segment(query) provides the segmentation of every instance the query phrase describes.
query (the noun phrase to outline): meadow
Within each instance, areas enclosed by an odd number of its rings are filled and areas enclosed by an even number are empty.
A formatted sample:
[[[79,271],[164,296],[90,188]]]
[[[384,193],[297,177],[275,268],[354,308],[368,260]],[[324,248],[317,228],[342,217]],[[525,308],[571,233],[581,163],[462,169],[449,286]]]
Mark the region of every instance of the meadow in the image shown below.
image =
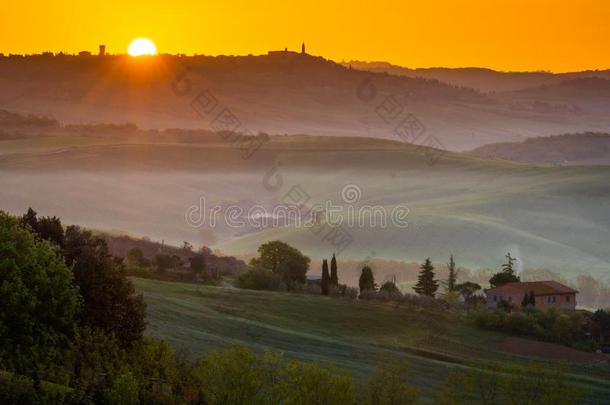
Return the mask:
[[[135,278],[134,282],[138,291],[142,293],[148,306],[148,334],[168,341],[178,350],[193,358],[209,350],[226,347],[237,343],[246,345],[261,353],[267,350],[283,352],[287,356],[326,365],[333,364],[352,373],[357,379],[365,379],[384,358],[395,357],[406,359],[410,365],[410,380],[421,390],[424,397],[431,399],[437,391],[451,369],[474,367],[498,362],[504,364],[508,362],[523,363],[532,359],[499,352],[495,347],[507,337],[502,334],[479,330],[468,324],[460,312],[413,306],[361,301],[290,293],[242,290],[146,280]],[[568,364],[546,360],[552,367],[566,367],[572,379],[589,392],[590,403],[597,403],[610,395],[610,372],[605,364]]]

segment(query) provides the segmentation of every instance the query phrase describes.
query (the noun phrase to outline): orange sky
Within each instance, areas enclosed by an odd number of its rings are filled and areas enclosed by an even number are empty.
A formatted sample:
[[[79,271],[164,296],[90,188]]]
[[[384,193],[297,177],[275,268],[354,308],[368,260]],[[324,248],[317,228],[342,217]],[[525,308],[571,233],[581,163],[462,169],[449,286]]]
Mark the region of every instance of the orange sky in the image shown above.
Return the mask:
[[[298,48],[304,39],[310,53],[336,60],[383,60],[409,67],[450,66],[482,66],[502,70],[541,70],[564,71],[610,68],[610,0],[429,0],[321,1],[279,0],[257,1],[191,0],[105,1],[96,6],[86,5],[93,2],[66,0],[44,1],[36,0],[22,1],[0,0],[0,53],[33,53],[47,50],[75,52],[82,50],[96,51],[98,44],[105,43],[110,53],[125,53],[131,39],[142,36],[152,38],[161,53],[237,54],[262,54],[271,49]]]

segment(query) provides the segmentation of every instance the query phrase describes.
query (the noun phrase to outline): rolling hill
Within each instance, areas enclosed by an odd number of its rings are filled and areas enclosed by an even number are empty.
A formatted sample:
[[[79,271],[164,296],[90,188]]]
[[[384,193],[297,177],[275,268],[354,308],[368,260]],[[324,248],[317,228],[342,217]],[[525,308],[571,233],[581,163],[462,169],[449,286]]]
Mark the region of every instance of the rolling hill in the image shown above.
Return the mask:
[[[432,79],[452,85],[473,88],[483,92],[497,92],[514,91],[557,84],[574,79],[585,78],[601,78],[610,79],[610,70],[597,70],[563,73],[554,73],[541,71],[533,72],[506,72],[483,68],[472,67],[458,68],[445,68],[441,67],[425,68],[408,68],[384,62],[349,61],[342,64],[346,66],[350,66],[355,69],[364,70],[379,73],[387,73],[414,78],[421,78]]]
[[[480,157],[500,159],[537,164],[570,165],[610,165],[610,135],[601,133],[587,133],[583,134],[570,134],[547,137],[541,137],[528,139],[522,142],[489,144],[475,149],[470,153]]]
[[[460,318],[460,314],[443,308],[424,308],[414,305],[358,301],[301,294],[226,289],[139,279],[134,279],[137,290],[143,293],[148,306],[149,334],[165,339],[178,349],[194,358],[204,352],[238,343],[250,346],[259,353],[268,350],[283,352],[287,356],[324,365],[333,364],[352,373],[358,379],[365,379],[384,356],[405,359],[410,365],[409,380],[422,392],[422,397],[429,401],[434,397],[450,370],[475,367],[492,362],[525,362],[535,358],[544,361],[540,356],[526,357],[509,354],[500,349],[506,336],[476,329]],[[589,403],[598,403],[610,394],[607,366],[595,360],[595,354],[577,352],[580,358],[576,364],[567,363],[573,380],[586,389]],[[546,351],[564,349],[555,345],[544,344]],[[567,365],[554,360],[548,360],[551,366]]]
[[[258,56],[189,57],[164,55],[154,58],[135,59],[123,56],[93,57],[50,55],[0,57],[0,108],[30,114],[46,115],[70,124],[133,123],[144,128],[236,129],[252,133],[331,135],[399,139],[396,128],[411,115],[417,119],[427,135],[433,135],[449,150],[467,150],[490,143],[521,140],[528,137],[589,131],[605,131],[610,123],[610,105],[606,100],[575,95],[557,98],[555,93],[546,91],[531,93],[504,91],[497,94],[483,93],[460,84],[446,84],[434,78],[415,78],[379,72],[370,72],[347,67],[317,56],[280,51]],[[554,81],[532,82],[534,86],[558,84]],[[548,104],[551,108],[538,108]]]
[[[45,136],[0,141],[0,208],[19,214],[32,205],[41,215],[58,215],[68,223],[77,223],[94,229],[115,230],[179,245],[185,240],[197,246],[203,244],[231,255],[250,256],[264,241],[280,239],[297,246],[316,261],[337,251],[341,258],[359,261],[375,258],[413,262],[429,257],[442,263],[452,252],[458,259],[458,264],[473,269],[498,268],[508,250],[520,258],[520,268],[549,268],[569,277],[584,273],[607,279],[610,266],[607,245],[610,235],[608,167],[545,167],[491,160],[448,152],[438,155],[438,151],[393,141],[346,137],[274,136],[246,160],[239,144],[203,137],[201,143],[164,132],[146,135]],[[309,228],[292,226],[264,228],[248,222],[247,211],[257,204],[271,211],[298,189],[309,197],[307,206],[328,201],[343,206],[342,191],[347,184],[359,190],[360,196],[353,207],[378,206],[390,211],[400,204],[408,207],[408,227],[348,227],[349,243],[336,241],[329,229],[315,233]],[[191,207],[198,208],[203,195],[207,209],[217,205],[222,213],[230,206],[240,207],[242,226],[231,226],[220,217],[214,227],[208,222],[188,225],[184,216]],[[430,166],[430,154],[440,159]]]

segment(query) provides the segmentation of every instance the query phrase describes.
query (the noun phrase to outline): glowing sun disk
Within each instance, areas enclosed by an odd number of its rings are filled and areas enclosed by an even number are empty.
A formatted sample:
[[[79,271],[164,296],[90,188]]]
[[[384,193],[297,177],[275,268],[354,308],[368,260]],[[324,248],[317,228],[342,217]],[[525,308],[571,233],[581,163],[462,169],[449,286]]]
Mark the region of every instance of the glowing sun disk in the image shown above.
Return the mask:
[[[128,54],[135,57],[139,56],[150,55],[157,55],[157,49],[154,43],[150,39],[144,38],[138,38],[133,40],[130,44],[128,48]]]

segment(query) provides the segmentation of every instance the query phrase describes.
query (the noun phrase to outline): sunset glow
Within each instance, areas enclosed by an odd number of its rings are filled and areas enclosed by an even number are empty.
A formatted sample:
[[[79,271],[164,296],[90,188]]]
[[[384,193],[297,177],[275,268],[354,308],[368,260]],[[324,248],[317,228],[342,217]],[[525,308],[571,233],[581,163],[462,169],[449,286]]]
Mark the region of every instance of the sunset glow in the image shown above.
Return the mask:
[[[128,50],[128,54],[135,57],[140,56],[151,56],[157,54],[157,49],[155,44],[150,40],[146,38],[139,38],[134,40],[133,40],[129,46]]]
[[[386,61],[406,67],[454,67],[477,66],[503,70],[537,70],[566,71],[610,68],[610,53],[606,51],[610,30],[610,3],[606,0],[569,1],[565,0],[464,0],[409,1],[383,0],[378,2],[308,1],[281,2],[277,0],[254,2],[239,0],[228,2],[205,2],[190,0],[177,0],[171,3],[138,0],[126,2],[101,2],[92,11],[88,4],[67,0],[49,1],[34,0],[30,2],[4,2],[0,26],[0,53],[78,52],[84,50],[96,52],[99,44],[105,44],[109,53],[123,53],[127,44],[142,33],[152,38],[163,52],[178,54],[232,55],[263,54],[270,50],[287,48],[296,50],[304,40],[310,53],[338,61],[349,60]],[[28,30],[23,29],[26,14]]]

